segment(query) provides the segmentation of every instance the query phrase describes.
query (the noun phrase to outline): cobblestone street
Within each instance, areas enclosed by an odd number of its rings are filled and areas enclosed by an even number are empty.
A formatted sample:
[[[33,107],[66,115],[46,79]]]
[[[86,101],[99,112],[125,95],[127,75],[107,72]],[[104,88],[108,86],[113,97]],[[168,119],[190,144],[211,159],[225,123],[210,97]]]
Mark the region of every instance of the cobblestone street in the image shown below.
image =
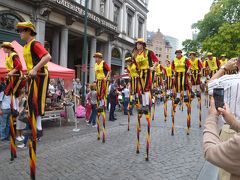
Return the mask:
[[[163,120],[163,104],[157,105],[155,119],[152,123],[151,134],[150,161],[146,162],[145,157],[146,122],[144,118],[142,120],[142,126],[140,144],[141,142],[140,154],[135,154],[136,138],[136,113],[131,118],[131,124],[129,133],[127,130],[127,116],[123,116],[121,112],[116,112],[118,121],[112,122],[107,121],[106,135],[106,143],[103,145],[101,141],[97,141],[97,133],[95,128],[88,127],[83,119],[79,120],[80,131],[76,133],[71,130],[75,127],[73,123],[63,123],[62,127],[58,127],[58,122],[44,122],[44,136],[37,146],[37,179],[41,180],[50,179],[54,180],[67,179],[78,179],[82,180],[107,179],[112,180],[125,179],[135,179],[139,180],[152,179],[177,179],[190,180],[197,179],[205,161],[204,161],[202,149],[202,129],[198,129],[198,114],[196,100],[194,100],[192,114],[192,124],[190,134],[188,137],[185,132],[186,124],[186,108],[184,105],[184,113],[177,108],[176,117],[175,136],[171,136],[170,100],[168,106],[168,118],[166,124]],[[0,155],[1,159],[0,168],[0,180],[8,179],[13,180],[29,179],[28,150],[23,150],[17,149],[18,158],[13,162],[9,163],[10,153],[7,144],[0,143]],[[207,112],[203,102],[203,120],[205,119]]]

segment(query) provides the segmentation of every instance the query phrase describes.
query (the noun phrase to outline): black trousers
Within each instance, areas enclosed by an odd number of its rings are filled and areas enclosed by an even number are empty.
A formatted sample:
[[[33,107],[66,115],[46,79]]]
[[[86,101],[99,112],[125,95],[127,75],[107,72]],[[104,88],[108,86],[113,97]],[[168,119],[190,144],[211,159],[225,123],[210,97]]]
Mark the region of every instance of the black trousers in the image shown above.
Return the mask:
[[[116,104],[117,103],[109,103],[111,104],[110,109],[109,120],[112,121],[114,120],[114,115]]]

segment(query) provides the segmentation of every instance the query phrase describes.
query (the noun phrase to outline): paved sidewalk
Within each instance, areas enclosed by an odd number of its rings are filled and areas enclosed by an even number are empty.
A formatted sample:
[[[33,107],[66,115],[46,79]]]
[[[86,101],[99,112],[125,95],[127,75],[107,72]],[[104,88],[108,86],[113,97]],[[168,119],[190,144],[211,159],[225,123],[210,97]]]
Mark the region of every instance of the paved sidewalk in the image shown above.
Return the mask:
[[[114,122],[107,121],[106,143],[102,145],[101,141],[97,141],[97,135],[96,128],[88,127],[83,119],[79,120],[80,131],[76,133],[71,130],[75,127],[73,123],[63,123],[63,127],[58,127],[57,123],[51,122],[44,123],[45,128],[44,132],[44,136],[37,146],[37,179],[43,180],[48,179],[56,180],[60,179],[85,180],[104,179],[108,180],[135,179],[140,180],[151,179],[155,180],[164,179],[174,179],[190,180],[197,179],[205,162],[203,157],[202,146],[202,129],[198,129],[198,115],[195,107],[192,112],[192,125],[190,134],[188,137],[185,132],[186,122],[186,107],[183,112],[177,110],[176,115],[176,131],[175,136],[171,136],[171,120],[170,115],[166,123],[163,120],[163,106],[161,103],[156,110],[156,119],[152,122],[151,135],[150,162],[145,162],[145,155],[146,121],[142,118],[141,145],[140,154],[135,154],[136,136],[136,115],[131,117],[131,124],[129,133],[127,130],[127,116],[123,116],[122,113],[117,113],[118,120]],[[9,152],[8,145],[4,144],[0,144],[0,156],[1,160],[0,167],[0,179],[20,180],[29,178],[28,150],[18,150],[18,158],[13,163],[9,163]],[[203,106],[203,121],[207,111]],[[197,106],[194,100],[193,107]]]

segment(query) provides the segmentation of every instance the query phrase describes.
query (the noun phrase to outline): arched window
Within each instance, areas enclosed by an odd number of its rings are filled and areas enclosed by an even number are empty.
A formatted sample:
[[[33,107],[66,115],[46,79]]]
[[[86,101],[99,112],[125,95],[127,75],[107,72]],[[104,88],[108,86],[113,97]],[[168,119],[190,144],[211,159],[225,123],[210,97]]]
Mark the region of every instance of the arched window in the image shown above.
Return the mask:
[[[4,12],[0,12],[0,29],[5,29],[3,30],[11,31],[15,32],[15,27],[18,22],[24,21],[24,19],[20,17],[20,16],[9,12],[3,11]]]
[[[116,48],[115,47],[112,51],[112,57],[119,59],[121,59],[121,55],[119,50]]]

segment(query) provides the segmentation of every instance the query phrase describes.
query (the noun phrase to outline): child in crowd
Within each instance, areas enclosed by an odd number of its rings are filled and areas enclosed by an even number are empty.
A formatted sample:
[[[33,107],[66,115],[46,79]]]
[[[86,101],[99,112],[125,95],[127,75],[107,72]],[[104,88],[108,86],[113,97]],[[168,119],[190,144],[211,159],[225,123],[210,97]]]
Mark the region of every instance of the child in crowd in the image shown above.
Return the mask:
[[[85,116],[87,124],[88,123],[90,118],[92,107],[91,108],[90,95],[91,91],[87,89],[86,102],[86,115]]]
[[[91,125],[92,123],[92,127],[96,127],[96,123],[97,109],[97,96],[96,87],[96,83],[92,83],[94,84],[91,84],[90,88],[91,90],[89,94],[89,97],[91,105],[92,112],[89,120],[88,125]]]
[[[16,123],[16,140],[20,142],[24,140],[24,135],[23,137],[22,131],[25,129],[26,125],[26,124],[18,120],[18,118],[17,116]],[[22,112],[24,108],[24,102],[26,102],[26,100],[25,89],[23,89],[21,90],[21,94],[18,98],[18,108],[19,112]]]

